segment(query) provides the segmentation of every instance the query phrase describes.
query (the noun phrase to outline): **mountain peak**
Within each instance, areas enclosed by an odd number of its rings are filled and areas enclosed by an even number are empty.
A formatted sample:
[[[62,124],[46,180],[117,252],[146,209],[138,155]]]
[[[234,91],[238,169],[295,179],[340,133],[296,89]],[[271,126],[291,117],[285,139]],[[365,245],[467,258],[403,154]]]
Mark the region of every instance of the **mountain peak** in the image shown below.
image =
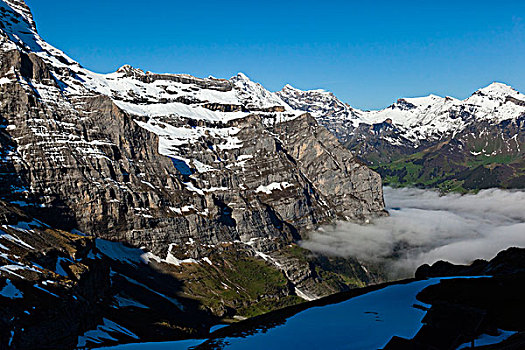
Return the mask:
[[[42,41],[38,35],[36,30],[36,26],[31,12],[28,6],[21,0],[0,0],[0,21],[2,25],[0,28],[0,32],[3,32],[7,36],[9,41],[20,49],[37,52],[42,50]]]
[[[31,10],[23,0],[1,0],[0,3],[2,2],[4,3],[21,16],[27,21],[31,28],[32,29],[36,31],[36,27]]]
[[[230,82],[231,82],[239,86],[246,86],[244,87],[251,86],[253,88],[259,84],[253,81],[245,74],[239,71],[236,75],[230,78]]]
[[[8,5],[14,10],[19,13],[30,22],[34,23],[33,16],[31,10],[23,0],[1,0]]]
[[[122,66],[115,72],[120,73],[121,73],[128,77],[144,76],[145,74],[143,70],[136,68],[128,64],[126,64]]]
[[[246,81],[251,81],[251,79],[245,74],[241,72],[240,73],[239,71],[235,77],[237,80]]]
[[[313,96],[317,96],[320,98],[336,98],[334,94],[331,92],[324,89],[320,89],[302,90],[294,87],[289,84],[286,84],[279,93],[284,94],[292,94]]]
[[[430,94],[426,96],[416,97],[406,98],[402,98],[398,100],[398,103],[405,101],[414,106],[419,107],[432,105],[441,101],[446,100],[442,97],[434,94]]]
[[[289,84],[286,84],[282,89],[281,91],[291,90],[294,91],[302,91],[298,89]]]
[[[515,89],[508,85],[503,83],[498,82],[494,82],[489,85],[481,89],[477,90],[474,94],[489,95],[506,96],[515,94],[517,92]]]

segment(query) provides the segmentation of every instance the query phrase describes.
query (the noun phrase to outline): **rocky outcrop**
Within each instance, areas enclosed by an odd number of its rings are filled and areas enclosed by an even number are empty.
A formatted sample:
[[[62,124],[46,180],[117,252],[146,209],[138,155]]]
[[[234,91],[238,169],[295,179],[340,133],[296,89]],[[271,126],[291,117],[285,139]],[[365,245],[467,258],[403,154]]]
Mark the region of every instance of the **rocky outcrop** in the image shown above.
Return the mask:
[[[492,276],[512,274],[525,273],[525,249],[519,248],[510,248],[500,252],[496,257],[489,261],[483,260],[476,260],[470,265],[457,265],[444,261],[439,261],[431,265],[426,264],[419,267],[416,272],[415,276],[419,279],[437,277],[460,276]]]
[[[217,322],[217,317],[207,310],[202,309],[198,302],[181,295],[181,282],[172,276],[163,273],[148,260],[151,254],[116,243],[59,230],[32,218],[15,206],[0,202],[0,325],[0,348],[19,349],[68,349],[105,343],[111,344],[142,339],[158,340],[167,338],[176,339],[207,334],[210,326]]]
[[[293,108],[299,110],[307,112],[314,116],[319,123],[326,128],[340,140],[345,144],[354,136],[355,122],[359,120],[359,111],[340,101],[333,93],[322,90],[315,90],[303,91],[295,88],[290,85],[286,85],[282,90],[277,92],[278,96]]]

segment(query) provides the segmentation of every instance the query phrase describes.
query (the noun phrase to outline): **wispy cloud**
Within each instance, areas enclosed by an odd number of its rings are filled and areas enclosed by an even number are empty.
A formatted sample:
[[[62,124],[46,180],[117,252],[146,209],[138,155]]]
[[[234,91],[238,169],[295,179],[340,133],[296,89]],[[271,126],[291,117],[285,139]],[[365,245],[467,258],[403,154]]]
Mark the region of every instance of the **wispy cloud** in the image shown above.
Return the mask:
[[[425,263],[432,263],[438,260],[447,260],[454,263],[469,263],[478,258],[489,259],[493,257],[500,251],[512,246],[525,247],[525,192],[492,189],[469,195],[452,194],[440,196],[437,192],[417,189],[397,189],[385,188],[385,199],[391,216],[376,219],[371,224],[361,225],[345,222],[339,222],[333,226],[326,226],[312,233],[307,240],[301,241],[302,246],[313,251],[331,255],[355,257],[363,262],[382,264],[393,277],[404,277],[413,275],[417,267]]]

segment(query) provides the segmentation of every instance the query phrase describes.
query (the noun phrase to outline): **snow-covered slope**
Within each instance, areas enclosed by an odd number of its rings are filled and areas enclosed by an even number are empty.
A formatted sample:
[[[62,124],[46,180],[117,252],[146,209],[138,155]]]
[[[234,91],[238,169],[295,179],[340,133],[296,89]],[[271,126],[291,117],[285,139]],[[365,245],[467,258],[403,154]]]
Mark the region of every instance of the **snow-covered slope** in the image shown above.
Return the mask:
[[[183,74],[157,74],[140,70],[127,65],[120,68],[116,73],[98,74],[85,69],[62,52],[45,42],[38,34],[29,9],[23,1],[15,0],[0,1],[2,23],[7,23],[2,30],[2,48],[6,51],[15,47],[24,52],[33,52],[46,62],[57,68],[55,79],[60,80],[59,89],[51,89],[47,86],[33,86],[42,96],[51,102],[56,101],[56,94],[64,94],[71,98],[92,94],[103,94],[112,98],[120,108],[134,115],[151,117],[166,116],[222,123],[245,117],[253,112],[270,113],[273,120],[291,120],[304,112],[309,112],[320,122],[345,141],[349,138],[350,132],[361,124],[372,125],[388,121],[403,131],[403,136],[417,147],[422,140],[434,139],[463,130],[470,122],[483,120],[497,122],[518,117],[525,112],[525,96],[505,84],[495,83],[477,91],[465,100],[433,95],[413,98],[403,98],[385,109],[374,111],[365,111],[353,108],[342,102],[330,92],[319,90],[303,91],[287,85],[277,93],[270,92],[241,73],[228,80],[210,77],[202,79]],[[179,138],[179,133],[173,129],[174,138]],[[2,83],[10,81],[3,78]]]
[[[23,1],[11,0],[0,1],[1,19],[3,26],[1,30],[3,50],[17,49],[23,52],[35,54],[56,68],[61,69],[59,79],[66,85],[61,85],[61,92],[71,96],[84,95],[88,92],[107,95],[115,100],[122,101],[119,105],[133,113],[164,114],[180,115],[190,118],[201,118],[217,121],[226,121],[247,115],[250,110],[269,110],[278,106],[283,106],[279,110],[284,112],[293,113],[292,109],[274,93],[268,91],[241,73],[229,80],[210,78],[201,79],[185,74],[157,74],[140,70],[127,65],[120,68],[117,72],[108,74],[97,74],[84,68],[61,51],[50,45],[39,36],[30,11]],[[231,114],[217,113],[208,113],[202,116],[199,109],[207,102],[240,107],[245,107],[244,114],[235,113]],[[197,111],[189,112],[185,109],[180,109],[181,105],[191,105]],[[155,108],[154,104],[162,104],[162,108]]]
[[[445,190],[452,188],[460,190],[494,187],[525,188],[524,164],[525,136],[525,96],[507,85],[500,83],[494,83],[477,91],[464,100],[433,95],[400,99],[386,109],[371,111],[354,109],[338,100],[333,94],[322,90],[301,91],[287,85],[277,94],[293,108],[310,112],[317,120],[334,134],[360,158],[380,172],[386,182],[395,185],[405,184],[412,186],[437,186]]]
[[[179,174],[163,174],[160,182],[176,175],[193,176],[183,180],[182,187],[203,197],[208,192],[231,192],[237,186],[248,191],[276,182],[293,182],[275,165],[285,160],[279,155],[285,142],[307,142],[301,137],[332,137],[326,133],[298,134],[299,130],[287,130],[285,124],[297,128],[302,124],[317,128],[304,111],[292,108],[276,93],[267,90],[241,73],[229,79],[198,78],[185,74],[161,74],[148,72],[126,65],[111,74],[100,74],[89,71],[60,51],[44,41],[38,34],[29,9],[22,0],[1,1],[0,54],[5,56],[1,70],[0,88],[20,90],[34,99],[34,104],[41,104],[44,111],[36,112],[36,106],[31,111],[17,114],[18,120],[7,120],[6,130],[13,131],[7,136],[17,138],[10,154],[5,154],[6,166],[15,158],[21,168],[32,164],[31,160],[40,158],[50,162],[41,167],[81,168],[78,162],[102,176],[103,182],[93,180],[93,186],[102,191],[115,185],[117,192],[126,191],[135,176],[154,191],[177,190],[177,185],[156,184],[143,178],[147,171],[143,169],[134,175],[130,170],[138,165],[133,159],[139,147],[149,147],[149,142],[156,143],[158,153],[149,155],[152,150],[142,151],[141,156],[156,157],[159,153],[168,167],[175,167]],[[195,204],[192,200],[185,203],[171,203],[173,208],[200,207],[197,213],[208,216],[207,203]],[[253,177],[253,189],[247,183],[247,166],[260,170],[267,166],[273,169]],[[348,160],[346,166],[352,166],[354,160],[351,154],[341,147]],[[137,211],[143,218],[152,218],[143,212],[145,204],[140,204]],[[361,165],[340,173],[345,175],[361,170]],[[308,153],[299,148],[294,156],[303,157]],[[125,160],[121,155],[124,147],[131,153]],[[359,186],[348,183],[348,189],[353,191]],[[224,178],[214,175],[217,170],[223,172]],[[121,198],[112,198],[115,207]],[[326,151],[326,155],[332,161],[333,155]],[[346,207],[344,216],[351,214]],[[32,113],[40,113],[37,117],[31,117]],[[325,187],[330,191],[341,189]],[[333,142],[325,139],[324,144]]]
[[[0,33],[3,37],[1,48],[6,51],[16,49],[22,52],[35,55],[54,68],[48,80],[54,80],[51,85],[46,82],[28,81],[13,73],[8,78],[2,78],[1,83],[17,82],[38,93],[41,99],[50,104],[54,104],[63,109],[73,111],[78,110],[73,100],[88,96],[102,94],[111,98],[118,107],[132,115],[147,117],[145,122],[136,121],[140,126],[160,136],[159,150],[161,154],[187,161],[177,149],[182,145],[188,145],[207,134],[211,134],[223,149],[240,147],[239,141],[234,135],[240,130],[230,127],[225,129],[224,124],[233,120],[244,118],[255,113],[266,115],[273,121],[290,121],[305,112],[295,111],[274,93],[270,92],[241,73],[229,79],[199,78],[184,74],[159,74],[147,72],[125,65],[116,72],[108,74],[97,74],[84,68],[61,51],[48,44],[38,34],[29,9],[22,0],[0,1],[1,21],[5,24]],[[68,134],[54,136],[63,139],[68,139]],[[208,169],[213,165],[202,165],[199,169]],[[207,124],[196,128],[195,123],[203,122]],[[196,122],[187,123],[188,119]]]
[[[40,101],[68,113],[77,123],[91,116],[84,110],[85,98],[106,95],[122,110],[135,117],[134,123],[159,137],[158,146],[159,153],[177,161],[176,166],[187,175],[191,168],[198,173],[239,165],[235,156],[230,159],[222,154],[216,153],[241,148],[244,143],[236,136],[240,131],[240,127],[230,125],[233,121],[245,119],[255,113],[265,119],[266,125],[292,120],[305,112],[294,110],[279,98],[277,94],[270,92],[241,73],[229,79],[198,78],[185,74],[159,74],[148,72],[126,65],[111,74],[98,74],[84,68],[61,51],[50,45],[39,36],[30,11],[23,1],[0,1],[0,18],[3,25],[0,31],[0,47],[5,52],[17,51],[28,56],[29,65],[44,65],[35,61],[41,60],[51,69],[36,76],[25,77],[13,69],[0,80],[0,84],[20,84],[29,93],[36,93]],[[76,137],[71,131],[74,126],[70,119],[65,122],[36,118],[31,121],[30,129],[41,138],[40,143],[45,144],[46,155],[59,162],[64,162],[57,150],[63,149],[65,144],[77,145],[72,149],[76,157],[87,159],[94,158],[107,158],[107,148],[115,146],[114,141],[103,138],[86,141],[81,137]],[[32,152],[31,148],[14,152],[12,156],[22,161],[27,153]],[[205,155],[195,143],[205,144]]]
[[[353,108],[339,100],[333,93],[323,90],[313,90],[303,91],[295,88],[288,84],[282,90],[276,93],[294,109],[308,112],[313,116],[324,126],[340,139],[344,142],[350,137],[354,126],[359,124],[360,116],[360,111]]]
[[[300,91],[287,85],[278,93],[281,98],[294,108],[310,112],[314,115],[319,122],[338,134],[336,123],[344,123],[348,134],[353,135],[352,130],[356,128],[361,124],[372,125],[387,122],[402,130],[403,137],[411,141],[414,147],[418,147],[423,140],[436,139],[462,131],[470,124],[485,121],[493,123],[499,123],[505,120],[515,120],[525,113],[525,96],[511,87],[501,83],[493,83],[488,86],[477,91],[464,101],[450,97],[442,97],[434,95],[410,98],[401,98],[395,103],[385,109],[373,111],[366,111],[355,109],[343,103],[331,93],[321,90]]]
[[[455,133],[462,130],[469,124],[484,121],[498,123],[504,120],[516,119],[525,112],[525,96],[507,85],[500,83],[493,83],[488,86],[477,91],[465,100],[459,100],[454,98],[431,95],[425,97],[401,99],[388,108],[380,111],[363,112],[361,120],[365,123],[370,124],[379,123],[390,118],[394,124],[406,128],[406,136],[415,141],[449,133]]]

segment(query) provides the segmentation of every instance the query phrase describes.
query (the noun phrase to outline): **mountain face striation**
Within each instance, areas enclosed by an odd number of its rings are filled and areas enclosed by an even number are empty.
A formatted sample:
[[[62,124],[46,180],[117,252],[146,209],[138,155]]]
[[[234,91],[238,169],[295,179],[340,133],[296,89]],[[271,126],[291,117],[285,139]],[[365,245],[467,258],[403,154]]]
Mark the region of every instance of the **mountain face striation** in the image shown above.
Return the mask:
[[[362,160],[381,174],[386,184],[436,187],[446,190],[472,190],[492,187],[515,188],[525,188],[525,96],[505,84],[495,83],[477,91],[465,100],[431,95],[424,97],[400,99],[389,107],[378,111],[364,111],[352,108],[338,100],[333,94],[322,90],[302,91],[287,85],[277,94],[293,108],[310,112],[320,124],[325,126]]]
[[[338,219],[363,222],[374,216],[385,215],[380,176],[359,161],[312,116],[240,74],[228,80],[146,72],[127,65],[110,74],[94,74],[43,40],[38,34],[30,10],[22,0],[4,0],[0,2],[0,216],[0,347],[32,348],[37,347],[64,348],[203,335],[217,320],[248,317],[276,308],[374,282],[379,278],[355,260],[315,256],[294,244],[313,228]]]

